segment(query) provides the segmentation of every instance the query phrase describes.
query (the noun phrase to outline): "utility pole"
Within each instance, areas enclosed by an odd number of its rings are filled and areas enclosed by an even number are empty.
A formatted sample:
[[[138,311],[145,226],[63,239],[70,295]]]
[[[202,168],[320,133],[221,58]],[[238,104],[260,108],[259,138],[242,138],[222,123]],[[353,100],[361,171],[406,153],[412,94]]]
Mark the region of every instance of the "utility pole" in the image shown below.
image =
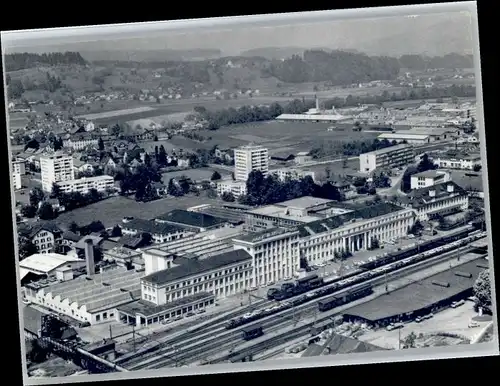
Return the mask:
[[[110,324],[109,328],[110,340],[114,339],[113,338],[112,333],[112,328]]]

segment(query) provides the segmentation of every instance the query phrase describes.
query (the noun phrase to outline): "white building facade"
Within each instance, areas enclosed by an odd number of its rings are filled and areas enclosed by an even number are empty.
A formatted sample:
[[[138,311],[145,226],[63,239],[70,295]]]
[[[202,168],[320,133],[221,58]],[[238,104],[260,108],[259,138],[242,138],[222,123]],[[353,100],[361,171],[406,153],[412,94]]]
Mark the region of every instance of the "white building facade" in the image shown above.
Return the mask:
[[[429,187],[441,183],[446,182],[451,180],[451,177],[449,173],[445,171],[431,170],[433,171],[428,171],[419,173],[412,175],[410,179],[411,189],[419,189]]]
[[[280,169],[275,169],[269,172],[277,176],[280,181],[284,181],[288,179],[295,180],[299,180],[309,175],[315,182],[315,171],[306,170],[295,168],[278,168]]]
[[[80,179],[76,179],[63,181],[57,183],[63,193],[78,192],[83,194],[87,194],[92,188],[100,192],[105,191],[109,189],[114,189],[114,178],[106,175],[101,176],[89,177],[85,177]]]
[[[97,148],[98,144],[98,139],[90,138],[84,138],[82,139],[71,139],[65,140],[63,141],[63,145],[65,148],[69,148],[75,150],[83,150],[89,147],[96,148]]]
[[[219,196],[223,195],[225,193],[230,193],[236,198],[246,194],[247,192],[246,186],[246,182],[244,181],[222,180],[217,183],[217,192]]]
[[[481,165],[481,157],[478,153],[478,155],[451,156],[443,156],[437,157],[434,161],[440,168],[453,169],[473,170],[476,165]]]
[[[233,244],[235,249],[243,249],[252,257],[252,274],[251,287],[270,285],[269,284],[292,276],[300,267],[299,240],[299,230],[290,231],[280,228],[276,228],[243,236],[233,239]]]
[[[258,170],[262,172],[265,177],[268,173],[269,169],[269,156],[268,149],[258,145],[250,145],[237,148],[234,152],[235,167],[235,179],[239,181],[247,181],[249,174],[253,171]]]
[[[73,159],[70,155],[56,153],[55,154],[45,155],[40,157],[41,178],[42,182],[42,189],[49,193],[52,189],[53,183],[62,183],[68,181],[74,180],[75,176],[74,171]]]
[[[18,190],[22,188],[21,174],[19,173],[13,172],[12,175],[12,182],[14,190]]]

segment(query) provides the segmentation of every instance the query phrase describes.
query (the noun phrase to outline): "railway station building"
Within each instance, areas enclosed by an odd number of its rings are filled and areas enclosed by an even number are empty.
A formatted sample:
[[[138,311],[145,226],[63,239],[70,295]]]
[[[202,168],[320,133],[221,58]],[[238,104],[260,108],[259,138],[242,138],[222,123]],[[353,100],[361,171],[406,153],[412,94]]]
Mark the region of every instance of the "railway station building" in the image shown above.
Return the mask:
[[[452,302],[462,300],[472,295],[472,288],[480,272],[489,268],[488,261],[482,258],[478,258],[427,278],[380,296],[372,300],[354,307],[346,311],[343,316],[345,321],[362,322],[374,327],[384,327],[391,323],[412,321],[416,318],[425,316],[439,311],[450,306]]]

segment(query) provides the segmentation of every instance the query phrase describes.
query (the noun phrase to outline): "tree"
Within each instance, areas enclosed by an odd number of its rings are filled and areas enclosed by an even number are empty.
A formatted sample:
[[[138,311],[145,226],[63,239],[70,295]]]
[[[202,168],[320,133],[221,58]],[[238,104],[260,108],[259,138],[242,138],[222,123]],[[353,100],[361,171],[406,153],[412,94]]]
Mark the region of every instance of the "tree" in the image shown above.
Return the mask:
[[[19,242],[19,248],[18,246],[19,256],[20,260],[21,260],[27,257],[36,253],[37,253],[37,249],[34,243],[30,240],[24,239],[20,239]]]
[[[481,171],[482,167],[481,165],[477,164],[473,166],[473,170],[474,172],[478,172]]]
[[[179,197],[184,195],[184,191],[182,189],[176,182],[174,178],[171,178],[167,186],[167,194],[168,194],[175,197]]]
[[[491,296],[491,285],[489,271],[490,270],[486,269],[479,274],[473,286],[473,292],[476,299],[476,307],[484,311],[490,311],[492,303]]]
[[[98,147],[99,151],[104,151],[105,147],[105,146],[104,142],[102,138],[99,138],[98,143]]]
[[[60,187],[55,181],[52,186],[51,194],[50,197],[53,198],[58,198],[61,196],[62,192]]]
[[[112,229],[111,233],[111,237],[120,237],[122,236],[122,232],[121,228],[117,225],[115,225]]]
[[[43,202],[40,206],[40,207],[38,211],[38,217],[42,220],[51,220],[55,218],[56,214],[51,204],[47,202]]]
[[[417,339],[417,335],[413,332],[412,332],[404,338],[401,342],[402,344],[402,348],[405,349],[411,348],[415,348],[416,341]]]
[[[207,197],[213,199],[217,198],[217,192],[213,189],[209,188],[208,190],[207,188]]]
[[[35,206],[31,205],[26,205],[21,208],[21,213],[24,217],[28,218],[32,218],[36,216],[37,210],[37,209]]]
[[[7,90],[8,92],[8,98],[11,99],[17,99],[21,98],[25,90],[22,81],[18,79],[13,79],[10,83]]]
[[[34,339],[36,340],[31,341],[31,348],[27,355],[28,358],[31,362],[36,363],[41,363],[47,360],[48,355],[49,353],[48,349],[42,347],[38,339]]]
[[[224,192],[221,197],[223,201],[230,202],[234,202],[235,200],[235,199],[234,195],[230,192]]]
[[[30,191],[29,202],[30,200],[30,205],[35,207],[36,208],[38,207],[39,203],[43,201],[45,197],[45,195],[44,193],[40,188],[36,187]]]
[[[74,222],[71,222],[68,228],[70,232],[77,233],[79,232],[79,227],[77,223],[73,221]]]
[[[211,177],[211,181],[221,180],[221,176],[219,172],[218,171],[214,171]]]
[[[159,149],[157,160],[156,160],[159,165],[164,166],[167,164],[167,154],[165,149],[163,145],[161,145]]]

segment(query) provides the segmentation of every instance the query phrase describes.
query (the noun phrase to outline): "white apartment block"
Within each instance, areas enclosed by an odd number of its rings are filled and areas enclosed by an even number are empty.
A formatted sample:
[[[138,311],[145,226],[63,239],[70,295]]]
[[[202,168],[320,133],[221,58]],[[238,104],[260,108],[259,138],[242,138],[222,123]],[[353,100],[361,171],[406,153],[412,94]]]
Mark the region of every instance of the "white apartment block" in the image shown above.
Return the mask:
[[[268,173],[269,169],[269,156],[268,149],[258,145],[249,145],[237,148],[234,152],[235,167],[235,179],[239,181],[245,181],[248,179],[248,175],[253,171],[258,170],[262,172],[265,177]]]
[[[481,165],[481,157],[478,153],[477,155],[465,155],[447,156],[445,155],[437,157],[434,161],[440,168],[454,169],[473,170],[474,166]]]
[[[295,168],[280,168],[278,169],[274,169],[269,172],[276,175],[280,181],[284,181],[288,179],[295,180],[299,180],[309,175],[315,182],[315,171],[306,170]]]
[[[413,146],[406,144],[400,144],[398,145],[392,146],[382,149],[362,154],[359,156],[360,168],[360,172],[367,173],[371,172],[379,168],[391,168],[402,167],[414,161],[414,155]]]
[[[22,160],[13,160],[12,163],[13,172],[16,173],[20,174],[21,176],[26,174],[26,161]]]
[[[75,150],[83,150],[89,147],[96,148],[97,148],[98,144],[98,139],[90,138],[84,138],[82,139],[71,139],[65,140],[63,141],[63,145],[65,148],[69,148]]]
[[[419,189],[428,187],[452,180],[449,173],[445,171],[433,170],[413,174],[410,179],[411,189]]]
[[[246,187],[246,183],[247,182],[243,181],[223,180],[218,182],[217,183],[217,192],[219,196],[225,193],[231,193],[236,199],[240,196],[245,195],[247,191]]]
[[[52,189],[53,183],[65,183],[63,182],[74,180],[75,176],[74,171],[73,158],[69,155],[58,153],[53,153],[55,154],[45,155],[40,157],[41,178],[42,182],[42,189],[49,193]]]
[[[63,193],[78,192],[84,194],[88,193],[92,188],[100,192],[105,191],[108,189],[114,189],[114,178],[106,175],[101,176],[90,177],[86,177],[79,179],[75,179],[63,181],[57,183]]]
[[[251,283],[251,287],[264,286],[291,276],[300,268],[299,241],[299,230],[287,230],[279,228],[273,229],[241,236],[233,239],[233,244],[235,249],[244,249],[251,257],[252,278]]]
[[[14,190],[18,190],[22,188],[21,174],[19,173],[13,172],[12,175],[12,182]]]
[[[363,208],[359,210],[341,215],[342,219],[332,217],[299,226],[300,236],[300,256],[306,258],[309,264],[315,264],[324,263],[334,258],[339,253],[370,249],[374,240],[382,243],[388,240],[406,235],[415,222],[416,217],[413,210],[399,207],[388,203],[381,203],[376,206]]]

